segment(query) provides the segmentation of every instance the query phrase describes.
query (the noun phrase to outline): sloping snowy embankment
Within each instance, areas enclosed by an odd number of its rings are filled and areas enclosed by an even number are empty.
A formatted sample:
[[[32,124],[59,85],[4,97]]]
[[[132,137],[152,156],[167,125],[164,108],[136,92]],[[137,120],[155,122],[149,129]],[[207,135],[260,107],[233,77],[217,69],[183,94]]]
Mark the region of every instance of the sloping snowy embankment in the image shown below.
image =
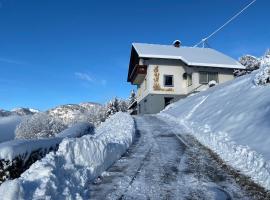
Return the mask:
[[[242,173],[252,178],[257,183],[269,190],[270,190],[270,98],[270,89],[269,78],[269,68],[264,67],[263,69],[255,71],[251,74],[240,77],[235,80],[226,83],[212,88],[208,90],[181,100],[171,105],[159,115],[176,121],[185,126],[188,132],[192,134],[203,144],[211,149],[219,155],[223,160]]]
[[[21,121],[22,117],[21,116],[13,115],[15,116],[0,117],[0,143],[5,141],[12,140],[14,139],[15,135],[15,131],[16,127]]]
[[[5,197],[5,199],[19,200],[20,199],[83,199],[88,198],[87,187],[89,182],[99,175],[116,161],[125,152],[132,142],[135,131],[134,121],[130,115],[125,113],[117,113],[99,126],[96,130],[96,135],[88,135],[75,139],[66,139],[60,143],[58,151],[54,153],[52,152],[46,155],[46,157],[35,163],[17,179],[4,182],[0,187],[0,196]]]
[[[26,161],[32,152],[42,149],[44,151],[48,151],[50,148],[55,149],[58,144],[65,138],[80,137],[83,135],[93,133],[94,129],[92,125],[88,123],[78,123],[73,126],[59,133],[56,137],[52,138],[37,139],[21,140],[22,139],[13,140],[1,143],[0,146],[0,160],[11,161],[15,158],[19,156],[24,157],[25,162]]]

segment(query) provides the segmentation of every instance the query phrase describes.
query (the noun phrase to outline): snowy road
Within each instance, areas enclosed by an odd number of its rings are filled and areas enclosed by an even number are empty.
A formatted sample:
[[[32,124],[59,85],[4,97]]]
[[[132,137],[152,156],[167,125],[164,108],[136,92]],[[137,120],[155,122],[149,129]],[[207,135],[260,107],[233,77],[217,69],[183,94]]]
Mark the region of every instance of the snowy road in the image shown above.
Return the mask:
[[[208,151],[197,143],[194,139],[186,135],[181,127],[174,124],[166,122],[154,116],[135,117],[136,127],[136,136],[134,144],[130,147],[129,151],[99,178],[89,186],[91,199],[204,199],[208,200],[213,199],[227,200],[232,199],[264,199],[265,194],[258,192],[255,187],[256,193],[250,187],[240,186],[236,183],[235,178],[224,170],[212,157]]]

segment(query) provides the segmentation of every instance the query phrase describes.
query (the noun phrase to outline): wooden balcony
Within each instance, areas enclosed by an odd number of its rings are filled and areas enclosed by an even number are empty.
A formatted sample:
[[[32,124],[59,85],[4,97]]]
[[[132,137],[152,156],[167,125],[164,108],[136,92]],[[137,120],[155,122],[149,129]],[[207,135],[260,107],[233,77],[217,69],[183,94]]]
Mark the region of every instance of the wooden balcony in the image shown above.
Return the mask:
[[[147,65],[137,65],[139,64],[135,65],[135,66],[130,76],[131,83],[135,85],[138,85],[142,83],[147,73]]]

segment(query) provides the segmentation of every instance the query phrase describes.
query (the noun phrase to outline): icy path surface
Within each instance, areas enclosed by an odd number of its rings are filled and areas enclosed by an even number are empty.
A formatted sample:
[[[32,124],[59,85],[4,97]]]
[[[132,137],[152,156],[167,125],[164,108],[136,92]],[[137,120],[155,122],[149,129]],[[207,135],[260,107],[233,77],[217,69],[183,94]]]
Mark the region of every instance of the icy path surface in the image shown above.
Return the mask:
[[[238,185],[232,175],[228,175],[212,158],[208,151],[200,146],[197,142],[185,135],[179,126],[161,120],[154,116],[135,117],[136,127],[136,137],[134,143],[126,154],[89,186],[91,199],[193,199],[207,200],[216,199],[223,200],[236,199],[264,199],[264,194],[259,193],[255,194]]]

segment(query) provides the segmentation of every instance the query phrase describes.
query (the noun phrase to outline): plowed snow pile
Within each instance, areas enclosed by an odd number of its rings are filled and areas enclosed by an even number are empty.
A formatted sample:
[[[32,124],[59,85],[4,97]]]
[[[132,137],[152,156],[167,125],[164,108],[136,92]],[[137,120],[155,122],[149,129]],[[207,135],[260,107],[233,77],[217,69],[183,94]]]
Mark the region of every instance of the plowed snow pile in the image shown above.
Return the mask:
[[[179,122],[186,127],[187,131],[195,136],[198,140],[218,154],[222,159],[233,167],[239,170],[244,174],[252,178],[257,183],[270,190],[270,95],[269,72],[269,67],[266,65],[259,70],[255,71],[251,74],[240,77],[234,80],[218,86],[213,87],[206,91],[179,101],[165,109],[161,114],[163,116]]]
[[[132,142],[133,137],[135,130],[134,122],[132,118],[129,114],[121,113],[117,113],[100,125],[96,130],[95,135],[88,135],[75,139],[65,139],[60,144],[58,151],[55,153],[50,153],[43,159],[35,163],[17,179],[4,182],[0,187],[0,197],[5,197],[5,199],[19,200],[20,199],[87,199],[89,198],[87,193],[89,182],[99,175],[117,160],[127,149]]]

